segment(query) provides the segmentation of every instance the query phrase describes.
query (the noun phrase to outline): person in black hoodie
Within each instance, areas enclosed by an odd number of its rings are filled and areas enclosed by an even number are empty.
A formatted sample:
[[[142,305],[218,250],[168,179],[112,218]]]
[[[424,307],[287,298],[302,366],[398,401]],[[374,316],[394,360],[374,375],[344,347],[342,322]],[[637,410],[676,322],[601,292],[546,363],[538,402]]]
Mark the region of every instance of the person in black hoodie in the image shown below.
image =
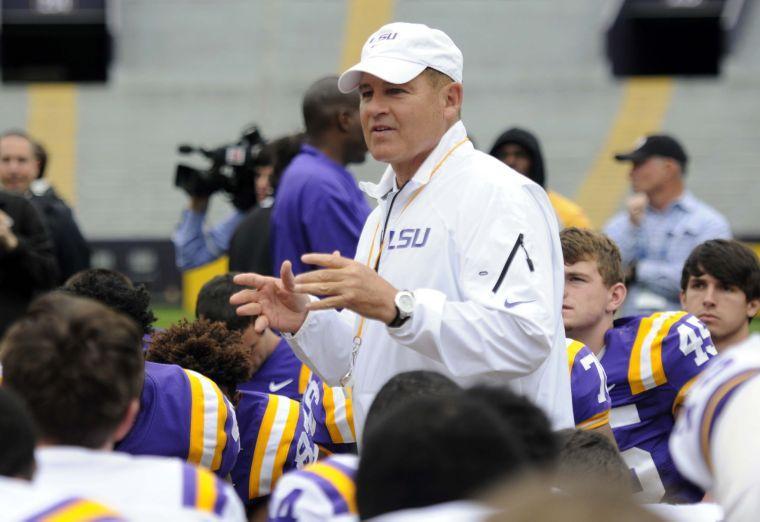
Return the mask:
[[[6,190],[23,196],[30,201],[39,213],[50,237],[59,269],[59,277],[57,283],[61,283],[73,274],[90,267],[90,249],[75,220],[70,207],[58,196],[53,188],[43,179],[48,157],[47,153],[43,146],[21,131],[11,129],[0,136],[0,186]]]
[[[543,157],[538,139],[530,131],[515,127],[504,131],[496,140],[489,153],[516,171],[532,180],[546,189],[546,176]],[[581,208],[569,199],[551,190],[547,190],[548,197],[557,215],[561,228],[573,227],[584,228],[591,228],[591,223]]]

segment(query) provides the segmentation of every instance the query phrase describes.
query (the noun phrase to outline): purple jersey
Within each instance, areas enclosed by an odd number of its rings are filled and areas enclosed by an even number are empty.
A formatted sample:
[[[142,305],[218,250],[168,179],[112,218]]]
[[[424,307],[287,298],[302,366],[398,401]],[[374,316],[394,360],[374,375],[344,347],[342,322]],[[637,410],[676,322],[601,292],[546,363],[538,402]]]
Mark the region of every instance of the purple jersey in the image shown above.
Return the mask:
[[[270,494],[275,484],[284,472],[302,467],[315,461],[318,455],[318,450],[305,428],[305,422],[300,403],[283,396],[244,391],[237,406],[237,416],[240,428],[241,440],[241,452],[231,475],[235,489],[245,504]]]
[[[303,413],[307,421],[307,425],[312,427],[311,432],[314,442],[331,453],[356,453],[356,441],[354,424],[351,392],[350,388],[327,386],[317,375],[311,375],[304,393],[302,404]]]
[[[674,424],[674,412],[683,400],[693,378],[705,368],[708,360],[717,354],[708,330],[697,318],[684,312],[659,312],[649,316],[636,316],[619,319],[605,335],[605,350],[600,359],[608,379],[608,388],[612,402],[610,423],[622,455],[638,482],[638,499],[644,502],[698,502],[704,493],[678,473],[668,448],[668,440]]]
[[[571,387],[574,421],[577,429],[592,430],[609,423],[611,401],[607,389],[606,377],[603,367],[591,350],[582,343],[571,339],[566,339],[568,363],[571,379]]]
[[[204,466],[223,477],[229,473],[235,463],[240,447],[237,423],[234,410],[217,386],[209,379],[195,372],[173,365],[145,362],[145,379],[140,400],[140,410],[134,425],[126,437],[116,444],[115,449],[133,455],[148,455],[178,457],[192,464]]]
[[[282,338],[272,353],[253,375],[249,381],[238,386],[238,390],[258,392],[266,394],[271,393],[281,395],[296,400],[300,400],[305,390],[311,371],[296,356],[285,340]]]

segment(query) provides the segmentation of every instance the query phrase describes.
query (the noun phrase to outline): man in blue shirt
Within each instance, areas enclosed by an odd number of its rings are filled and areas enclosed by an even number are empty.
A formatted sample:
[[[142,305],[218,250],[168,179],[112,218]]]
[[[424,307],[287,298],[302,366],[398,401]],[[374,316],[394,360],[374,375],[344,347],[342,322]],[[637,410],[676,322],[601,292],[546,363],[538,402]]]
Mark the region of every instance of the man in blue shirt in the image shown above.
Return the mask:
[[[284,260],[291,260],[295,275],[316,268],[301,262],[301,255],[311,252],[332,252],[338,250],[343,257],[353,258],[361,231],[370,209],[354,178],[345,166],[350,163],[362,163],[367,153],[359,117],[359,95],[355,92],[344,94],[339,91],[336,75],[317,80],[306,92],[303,101],[303,113],[306,135],[306,142],[284,172],[278,189],[271,220],[272,250],[274,271],[278,273]]]
[[[624,316],[651,313],[656,311],[680,309],[679,295],[681,271],[686,258],[695,247],[708,239],[731,238],[730,226],[725,217],[686,190],[684,184],[687,156],[681,145],[672,137],[665,135],[651,135],[642,139],[633,151],[614,156],[619,161],[631,161],[633,165],[630,174],[634,194],[627,200],[627,209],[617,214],[605,225],[604,232],[618,244],[628,276],[628,298],[620,315]]]

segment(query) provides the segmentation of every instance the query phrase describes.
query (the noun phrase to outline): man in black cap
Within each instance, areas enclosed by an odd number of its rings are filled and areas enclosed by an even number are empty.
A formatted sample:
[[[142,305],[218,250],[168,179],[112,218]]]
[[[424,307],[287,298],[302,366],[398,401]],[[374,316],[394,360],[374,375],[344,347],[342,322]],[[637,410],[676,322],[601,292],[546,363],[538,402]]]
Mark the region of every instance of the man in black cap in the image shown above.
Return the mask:
[[[714,209],[696,198],[685,189],[684,180],[688,158],[682,146],[673,137],[665,135],[649,135],[639,141],[633,151],[615,155],[616,160],[633,162],[630,176],[634,194],[627,200],[626,209],[613,217],[605,226],[604,230],[620,247],[624,265],[627,267],[629,295],[621,315],[645,314],[663,310],[680,310],[679,289],[681,269],[690,252],[699,244],[710,239],[732,237],[727,219]]]

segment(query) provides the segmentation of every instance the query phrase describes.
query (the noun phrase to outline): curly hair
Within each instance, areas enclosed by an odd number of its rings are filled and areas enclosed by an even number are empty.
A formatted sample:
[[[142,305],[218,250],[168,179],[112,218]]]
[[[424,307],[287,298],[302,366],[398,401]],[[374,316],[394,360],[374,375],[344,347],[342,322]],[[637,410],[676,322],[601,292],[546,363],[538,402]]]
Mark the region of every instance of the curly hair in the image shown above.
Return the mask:
[[[146,360],[159,363],[174,364],[200,373],[211,379],[229,396],[235,393],[238,385],[250,379],[254,369],[254,362],[250,348],[244,345],[241,334],[227,329],[223,322],[211,322],[202,318],[192,323],[184,320],[155,335],[146,355]]]
[[[142,285],[135,286],[129,278],[118,272],[111,270],[99,268],[82,270],[71,276],[64,284],[61,290],[72,295],[91,298],[104,304],[113,309],[126,315],[134,320],[145,335],[153,332],[152,324],[157,320],[150,308],[150,292]]]

